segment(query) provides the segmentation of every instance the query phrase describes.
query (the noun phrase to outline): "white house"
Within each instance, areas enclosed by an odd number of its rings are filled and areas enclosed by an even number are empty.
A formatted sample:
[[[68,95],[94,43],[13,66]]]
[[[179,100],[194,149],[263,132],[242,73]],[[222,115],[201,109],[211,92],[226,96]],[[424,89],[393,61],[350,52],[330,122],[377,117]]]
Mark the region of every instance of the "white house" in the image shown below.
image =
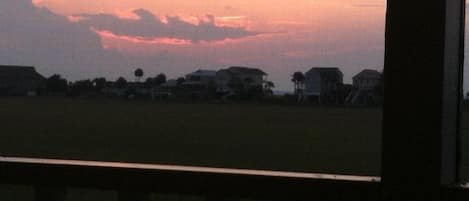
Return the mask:
[[[381,95],[377,89],[382,83],[382,73],[375,70],[365,69],[353,77],[353,89],[346,99],[349,104],[361,105],[365,105],[377,103],[381,97]]]
[[[382,79],[382,73],[376,70],[365,69],[353,77],[353,87],[359,90],[368,90],[376,88],[380,83]]]
[[[246,67],[235,66],[230,68],[226,69],[219,70],[216,74],[216,83],[218,92],[228,92],[233,91],[233,85],[238,84],[245,88],[254,87],[262,87],[264,83],[267,74],[263,71],[259,69]]]
[[[313,96],[322,97],[327,96],[334,91],[336,91],[338,86],[343,83],[343,74],[338,67],[314,67],[305,73],[305,85],[304,96]]]
[[[215,84],[216,74],[217,76],[217,71],[211,70],[201,70],[201,69],[186,75],[184,85],[193,85],[204,86],[206,87],[210,85],[211,84]]]

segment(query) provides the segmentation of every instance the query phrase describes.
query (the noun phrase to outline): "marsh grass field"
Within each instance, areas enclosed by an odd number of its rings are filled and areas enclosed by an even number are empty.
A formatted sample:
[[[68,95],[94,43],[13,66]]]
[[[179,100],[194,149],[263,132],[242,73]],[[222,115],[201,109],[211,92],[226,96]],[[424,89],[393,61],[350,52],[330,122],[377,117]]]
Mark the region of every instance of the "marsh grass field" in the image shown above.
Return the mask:
[[[242,104],[207,104],[195,103],[191,104],[103,99],[29,98],[0,98],[0,120],[1,124],[0,155],[69,159],[97,160],[204,166],[277,170],[362,175],[380,175],[381,122],[381,108],[332,107],[304,105],[282,105],[246,103]],[[462,173],[463,177],[469,179],[469,122],[464,120],[463,162]],[[469,116],[469,107],[465,106],[464,111],[465,116]]]

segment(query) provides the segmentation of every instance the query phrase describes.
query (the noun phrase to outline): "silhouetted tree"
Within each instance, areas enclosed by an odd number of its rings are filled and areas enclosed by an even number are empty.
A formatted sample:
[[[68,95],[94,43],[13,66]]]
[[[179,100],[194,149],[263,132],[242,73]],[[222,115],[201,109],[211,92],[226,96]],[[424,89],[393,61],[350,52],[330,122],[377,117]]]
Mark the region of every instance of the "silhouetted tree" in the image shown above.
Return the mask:
[[[154,87],[160,86],[162,84],[166,83],[166,75],[162,73],[152,78],[147,78],[145,81],[145,87],[149,88]]]
[[[271,89],[275,88],[275,84],[271,81],[266,81],[264,84],[264,88],[265,92],[271,95],[273,95],[273,90]]]
[[[81,95],[84,93],[90,92],[94,90],[93,82],[92,81],[88,79],[89,80],[82,80],[74,82],[69,85],[70,90],[70,94],[68,95],[77,96]]]
[[[126,79],[122,77],[120,77],[116,80],[115,84],[117,88],[122,88],[120,89],[125,88],[127,87],[127,83],[128,84]]]
[[[296,95],[300,94],[300,92],[304,87],[305,80],[305,76],[302,72],[298,71],[299,72],[295,72],[292,76],[292,78],[291,80],[294,84],[294,90]]]
[[[60,76],[62,75],[56,74],[53,75],[47,79],[46,84],[46,85],[48,92],[56,93],[61,92],[67,92],[68,88],[68,81],[65,79]]]
[[[154,87],[155,85],[155,79],[150,77],[146,79],[144,83],[145,87],[150,88]]]
[[[180,77],[178,78],[177,78],[176,82],[178,86],[185,82],[186,81],[184,77]]]
[[[134,75],[136,76],[136,80],[139,82],[142,77],[143,77],[144,73],[142,69],[139,68],[135,70]]]
[[[80,90],[81,91],[90,91],[94,88],[93,83],[92,81],[88,79],[89,80],[85,80],[75,81],[77,82],[73,83],[73,86],[71,87],[74,87]]]
[[[100,91],[106,87],[107,80],[103,77],[99,78],[97,78],[93,79],[92,83],[93,83],[94,88],[96,91]]]
[[[157,75],[154,79],[156,85],[158,86],[167,82],[167,78],[165,74],[161,73]]]

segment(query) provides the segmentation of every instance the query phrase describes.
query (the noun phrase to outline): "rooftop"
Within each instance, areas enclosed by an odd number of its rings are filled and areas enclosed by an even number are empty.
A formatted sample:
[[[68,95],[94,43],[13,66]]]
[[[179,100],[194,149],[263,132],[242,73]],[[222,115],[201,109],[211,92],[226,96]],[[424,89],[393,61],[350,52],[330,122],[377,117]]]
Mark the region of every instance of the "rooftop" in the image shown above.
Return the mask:
[[[257,68],[246,67],[238,66],[232,66],[227,69],[228,71],[238,73],[251,74],[255,74],[262,75],[264,76],[268,74]]]
[[[368,79],[381,79],[382,73],[381,73],[378,71],[377,70],[365,69],[353,77],[353,79],[365,78]]]
[[[312,67],[309,71],[305,72],[308,73],[312,71],[318,71],[321,75],[330,76],[334,75],[334,76],[338,74],[343,75],[343,74],[339,68],[340,67]]]
[[[34,67],[30,66],[14,66],[0,65],[0,76],[11,77],[19,78],[23,77],[45,79],[45,78],[36,71]]]
[[[218,71],[212,70],[206,70],[200,69],[196,71],[187,75],[191,76],[216,76],[216,72]]]

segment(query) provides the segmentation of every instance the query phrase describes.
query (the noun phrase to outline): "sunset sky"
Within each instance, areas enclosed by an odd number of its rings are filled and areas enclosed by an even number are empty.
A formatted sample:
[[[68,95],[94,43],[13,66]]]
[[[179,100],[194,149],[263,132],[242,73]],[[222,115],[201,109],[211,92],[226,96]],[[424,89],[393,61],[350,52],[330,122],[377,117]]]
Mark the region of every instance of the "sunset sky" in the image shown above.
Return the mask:
[[[247,66],[260,68],[269,74],[269,79],[275,82],[278,90],[292,90],[293,86],[289,78],[294,71],[305,71],[314,66],[336,66],[341,68],[345,75],[345,81],[350,82],[352,76],[364,68],[368,68],[381,70],[383,66],[385,1],[381,0],[226,0],[173,0],[169,1],[157,0],[82,0],[78,1],[58,0],[1,0],[0,6],[0,61],[5,64],[30,65],[37,66],[38,71],[46,76],[58,73],[71,80],[103,76],[112,80],[122,75],[131,80],[134,68],[142,68],[147,76],[153,76],[162,72],[173,78],[198,69],[218,69],[235,65]]]

